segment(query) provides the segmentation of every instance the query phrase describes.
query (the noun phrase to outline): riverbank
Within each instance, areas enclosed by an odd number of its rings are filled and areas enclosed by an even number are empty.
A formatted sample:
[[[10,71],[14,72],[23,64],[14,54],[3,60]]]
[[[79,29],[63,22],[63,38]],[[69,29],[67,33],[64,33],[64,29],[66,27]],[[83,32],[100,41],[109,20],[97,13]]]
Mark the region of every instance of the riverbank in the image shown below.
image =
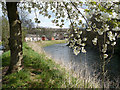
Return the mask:
[[[39,44],[41,47],[45,47],[50,46],[54,44],[58,44],[65,43],[67,42],[64,40],[54,40],[50,41],[40,41],[35,43]]]
[[[3,78],[3,88],[86,88],[95,87],[97,86],[93,86],[89,83],[84,84],[84,81],[72,75],[70,71],[66,70],[66,69],[61,67],[60,65],[55,63],[52,59],[48,58],[42,51],[38,52],[37,51],[38,48],[34,49],[32,49],[29,47],[31,45],[35,45],[31,48],[37,47],[35,46],[39,44],[32,43],[28,43],[29,45],[29,46],[25,43],[24,43],[23,47],[23,51],[24,55],[23,54],[24,62],[24,69],[19,72],[8,75]],[[10,58],[10,51],[6,52],[2,55],[2,67],[3,69],[7,67],[8,67]],[[44,47],[46,45],[43,43],[43,45],[40,45]],[[52,42],[49,42],[49,46],[50,44]],[[40,41],[39,43],[41,43]]]

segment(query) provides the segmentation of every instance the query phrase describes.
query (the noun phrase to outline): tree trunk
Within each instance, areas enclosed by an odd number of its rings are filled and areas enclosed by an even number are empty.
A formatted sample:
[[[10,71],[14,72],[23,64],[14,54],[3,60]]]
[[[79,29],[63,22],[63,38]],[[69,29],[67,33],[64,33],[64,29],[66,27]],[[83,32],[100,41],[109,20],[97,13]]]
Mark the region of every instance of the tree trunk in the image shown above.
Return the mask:
[[[19,16],[17,10],[17,2],[6,2],[7,9],[9,22],[10,29],[10,33],[9,44],[11,57],[10,58],[10,64],[7,74],[19,71],[20,70],[21,70],[22,63],[21,63],[23,58],[22,45],[22,36],[21,23],[19,19]]]

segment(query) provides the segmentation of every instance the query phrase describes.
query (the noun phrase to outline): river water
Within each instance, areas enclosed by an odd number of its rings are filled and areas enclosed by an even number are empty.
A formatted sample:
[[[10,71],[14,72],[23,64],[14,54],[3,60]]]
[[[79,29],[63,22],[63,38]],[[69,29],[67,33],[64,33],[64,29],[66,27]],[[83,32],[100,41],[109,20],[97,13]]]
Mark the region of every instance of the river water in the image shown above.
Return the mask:
[[[94,73],[99,74],[100,74],[100,73],[102,69],[100,68],[102,65],[102,61],[100,60],[99,53],[97,50],[89,47],[86,48],[87,52],[86,54],[81,53],[76,56],[73,52],[72,49],[71,49],[67,46],[65,45],[67,44],[54,44],[56,45],[49,46],[44,48],[44,51],[48,54],[46,55],[52,56],[50,57],[58,62],[65,63],[63,64],[69,67],[67,68],[71,68],[75,71],[78,72],[78,69],[82,70],[86,70],[88,74],[89,73],[91,75],[96,74]],[[115,57],[113,57],[108,65],[106,65],[106,69],[108,72],[108,74],[106,74],[113,78],[114,76],[115,78],[120,76],[120,62],[119,57],[118,59],[115,55]]]

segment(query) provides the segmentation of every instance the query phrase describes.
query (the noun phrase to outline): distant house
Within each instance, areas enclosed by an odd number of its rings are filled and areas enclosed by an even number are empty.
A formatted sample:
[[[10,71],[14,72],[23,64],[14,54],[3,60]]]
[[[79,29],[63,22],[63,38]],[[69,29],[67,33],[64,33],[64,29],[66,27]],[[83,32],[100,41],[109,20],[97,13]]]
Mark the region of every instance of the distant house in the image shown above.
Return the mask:
[[[27,34],[25,38],[25,40],[26,42],[31,41],[41,41],[41,39],[39,35]]]
[[[51,40],[55,40],[54,36],[53,38],[52,36]]]
[[[64,39],[64,35],[63,34],[59,34],[58,38],[60,39],[58,40],[63,40]]]
[[[42,35],[42,39],[43,41],[47,40],[46,36],[44,35]]]

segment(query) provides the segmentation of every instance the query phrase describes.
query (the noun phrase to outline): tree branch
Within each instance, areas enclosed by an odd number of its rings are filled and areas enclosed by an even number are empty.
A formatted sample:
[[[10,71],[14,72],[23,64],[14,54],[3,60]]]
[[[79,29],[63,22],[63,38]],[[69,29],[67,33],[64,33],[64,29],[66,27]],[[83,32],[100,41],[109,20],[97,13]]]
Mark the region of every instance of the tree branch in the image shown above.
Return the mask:
[[[81,12],[75,5],[72,1],[71,3],[75,8],[78,12],[79,10],[79,12],[82,16],[86,22],[89,27],[89,25],[87,19],[85,17]]]
[[[67,6],[65,3],[63,3],[67,12],[69,20],[70,20],[72,26],[72,30],[74,30],[73,23],[70,16]]]

